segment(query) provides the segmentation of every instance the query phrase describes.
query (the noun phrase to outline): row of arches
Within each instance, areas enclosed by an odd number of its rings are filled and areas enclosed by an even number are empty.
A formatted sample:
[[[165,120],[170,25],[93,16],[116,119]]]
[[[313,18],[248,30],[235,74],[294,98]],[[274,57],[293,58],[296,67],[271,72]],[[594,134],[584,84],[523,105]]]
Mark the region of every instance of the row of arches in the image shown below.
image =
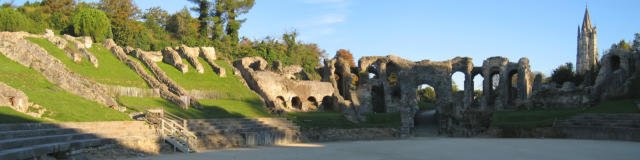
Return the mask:
[[[299,111],[308,110],[319,110],[332,111],[335,109],[334,106],[334,98],[331,96],[327,96],[323,97],[322,101],[318,101],[315,97],[311,96],[305,99],[304,100],[297,96],[292,97],[291,99],[287,101],[283,96],[278,96],[274,99],[277,100],[274,102],[276,106],[289,109],[294,109]]]

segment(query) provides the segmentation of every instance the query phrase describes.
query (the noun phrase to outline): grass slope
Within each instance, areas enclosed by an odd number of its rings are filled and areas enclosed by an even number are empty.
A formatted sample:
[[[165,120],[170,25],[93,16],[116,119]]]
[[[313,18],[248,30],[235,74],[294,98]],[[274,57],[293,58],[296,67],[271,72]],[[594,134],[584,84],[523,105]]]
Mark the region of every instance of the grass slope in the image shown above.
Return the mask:
[[[9,107],[0,106],[0,124],[7,123],[25,123],[42,122],[46,122],[46,121],[36,118],[14,110]]]
[[[162,98],[148,98],[126,97],[120,97],[120,102],[136,111],[143,111],[149,109],[155,109],[162,108],[171,113],[184,118],[191,119],[227,118],[246,118],[269,117],[273,116],[267,112],[265,108],[262,107],[262,103],[259,99],[252,101],[224,100],[198,100],[203,105],[203,109],[190,108],[187,110],[182,109],[178,106]]]
[[[127,86],[131,87],[148,88],[148,86],[140,76],[132,70],[124,63],[120,61],[108,50],[100,44],[94,44],[88,50],[94,54],[98,60],[99,67],[95,68],[84,56],[80,63],[76,63],[66,55],[64,51],[58,48],[52,43],[45,39],[39,38],[27,37],[27,39],[43,48],[51,55],[62,61],[71,71],[90,79],[103,84]],[[73,48],[73,45],[69,44],[70,48]]]
[[[70,93],[51,83],[37,71],[28,68],[20,64],[9,59],[2,54],[0,54],[0,77],[0,81],[14,88],[21,90],[28,96],[30,101],[42,106],[49,111],[43,116],[60,121],[106,121],[131,120],[126,114],[116,111],[105,106]]]
[[[198,73],[195,68],[185,61],[189,66],[188,72],[184,74],[174,67],[168,64],[160,62],[157,63],[160,68],[173,80],[181,86],[188,90],[215,91],[220,94],[218,99],[236,99],[240,100],[249,99],[255,99],[259,96],[256,94],[243,84],[240,81],[237,77],[233,75],[232,66],[222,60],[216,60],[217,64],[226,69],[227,77],[220,77],[215,73],[207,62],[201,58],[197,59],[203,64],[204,70],[203,74]]]
[[[539,127],[546,127],[551,126],[555,120],[567,119],[575,115],[583,113],[640,113],[640,110],[636,106],[634,102],[640,100],[640,99],[627,99],[621,100],[606,101],[592,107],[584,109],[568,109],[546,110],[522,111],[500,111],[493,113],[492,120],[492,125],[500,127],[522,127],[526,128]]]

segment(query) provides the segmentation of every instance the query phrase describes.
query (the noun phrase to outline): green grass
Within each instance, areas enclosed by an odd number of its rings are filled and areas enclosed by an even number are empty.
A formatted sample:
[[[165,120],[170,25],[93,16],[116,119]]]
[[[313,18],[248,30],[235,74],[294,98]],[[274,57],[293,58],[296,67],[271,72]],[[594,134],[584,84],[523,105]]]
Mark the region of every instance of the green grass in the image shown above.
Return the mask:
[[[525,128],[542,127],[547,127],[551,126],[555,120],[567,119],[578,114],[585,113],[640,113],[640,110],[636,106],[634,102],[640,100],[640,99],[626,99],[622,100],[615,100],[602,102],[592,107],[584,109],[567,109],[545,110],[523,111],[499,111],[492,114],[492,125],[500,127],[521,127]]]
[[[131,120],[127,115],[97,103],[72,94],[51,83],[37,71],[28,68],[20,64],[9,59],[2,54],[0,54],[0,77],[0,81],[14,88],[21,90],[28,96],[30,101],[43,106],[47,111],[44,116],[59,121],[108,121]]]
[[[187,73],[184,74],[174,67],[166,63],[158,62],[157,65],[173,80],[185,89],[189,90],[216,91],[221,95],[218,99],[236,99],[240,100],[245,99],[253,99],[259,96],[239,81],[238,77],[234,76],[230,65],[222,60],[216,60],[217,64],[225,69],[227,76],[225,77],[220,77],[214,72],[209,64],[201,58],[198,58],[204,69],[204,73],[202,74],[198,73],[193,66],[186,62],[189,68]]]
[[[71,58],[66,55],[64,51],[58,48],[52,43],[45,39],[39,38],[27,37],[27,39],[43,48],[51,55],[62,61],[65,65],[68,68],[75,73],[103,84],[127,86],[131,87],[148,88],[148,87],[144,80],[134,71],[129,68],[125,63],[120,61],[108,50],[100,44],[94,44],[91,48],[87,49],[94,54],[98,60],[99,68],[94,67],[83,55],[81,63],[75,63]],[[74,47],[73,45],[69,44],[70,49]],[[70,40],[69,43],[73,43]]]
[[[259,99],[241,101],[235,100],[198,100],[203,105],[204,109],[198,109],[190,108],[186,110],[182,109],[178,106],[162,98],[148,98],[126,97],[120,97],[120,102],[127,106],[132,110],[139,111],[143,111],[149,109],[157,109],[162,108],[171,113],[186,119],[200,119],[223,118],[248,118],[267,117],[271,117],[274,115],[269,114],[263,106],[263,102]]]
[[[336,112],[290,112],[285,115],[287,119],[291,120],[295,123],[304,128],[397,128],[401,126],[400,117],[400,113],[385,113],[371,114],[367,115],[367,122],[362,122],[357,124],[349,121],[344,117],[342,113]]]
[[[420,101],[418,101],[418,104],[419,110],[431,110],[436,109],[436,105],[435,103]]]
[[[24,123],[43,122],[47,122],[44,120],[42,120],[25,114],[14,110],[8,107],[0,106],[0,124],[9,123]]]

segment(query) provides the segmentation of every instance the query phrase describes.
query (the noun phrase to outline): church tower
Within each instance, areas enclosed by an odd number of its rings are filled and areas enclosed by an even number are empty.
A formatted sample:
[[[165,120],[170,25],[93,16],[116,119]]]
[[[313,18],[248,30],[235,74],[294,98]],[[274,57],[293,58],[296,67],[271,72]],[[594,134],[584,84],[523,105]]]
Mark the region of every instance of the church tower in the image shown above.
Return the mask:
[[[598,62],[597,39],[596,27],[591,25],[589,13],[588,9],[586,7],[582,27],[578,26],[577,47],[577,53],[576,72],[581,75],[593,69],[597,66]]]

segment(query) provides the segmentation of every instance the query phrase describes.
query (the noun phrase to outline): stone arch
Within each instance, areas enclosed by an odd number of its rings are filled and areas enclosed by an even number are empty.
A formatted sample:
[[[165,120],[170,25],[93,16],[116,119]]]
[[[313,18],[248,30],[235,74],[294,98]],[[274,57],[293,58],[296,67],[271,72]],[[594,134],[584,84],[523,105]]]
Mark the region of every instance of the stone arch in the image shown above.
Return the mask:
[[[505,96],[507,104],[512,105],[516,104],[515,103],[515,101],[518,97],[518,92],[519,88],[518,87],[518,83],[520,83],[518,70],[514,69],[507,72],[508,73],[506,79],[507,77],[506,83],[508,84],[503,85],[506,87],[506,91],[507,91]]]
[[[458,89],[459,91],[463,91],[465,90],[465,86],[466,74],[464,72],[460,71],[454,71],[450,78],[452,79],[452,88],[454,84]],[[460,80],[463,80],[459,82],[456,81],[460,79]]]
[[[489,85],[485,87],[484,88],[484,96],[486,99],[488,105],[492,105],[495,104],[497,97],[499,92],[498,91],[500,84],[501,75],[500,70],[498,67],[494,67],[489,70],[489,72],[488,77],[485,77],[485,81],[489,82],[483,85]]]
[[[323,96],[322,103],[322,109],[325,111],[335,111],[335,105],[333,97],[329,96],[325,96],[324,98]]]
[[[320,105],[319,104],[315,97],[311,96],[307,98],[308,102],[314,107],[316,108]]]
[[[301,110],[302,110],[302,102],[300,98],[296,96],[297,97],[293,97],[291,101],[291,106],[296,109]]]
[[[609,59],[609,64],[612,71],[615,71],[621,68],[620,64],[621,62],[621,60],[619,56],[617,55],[611,55]]]

